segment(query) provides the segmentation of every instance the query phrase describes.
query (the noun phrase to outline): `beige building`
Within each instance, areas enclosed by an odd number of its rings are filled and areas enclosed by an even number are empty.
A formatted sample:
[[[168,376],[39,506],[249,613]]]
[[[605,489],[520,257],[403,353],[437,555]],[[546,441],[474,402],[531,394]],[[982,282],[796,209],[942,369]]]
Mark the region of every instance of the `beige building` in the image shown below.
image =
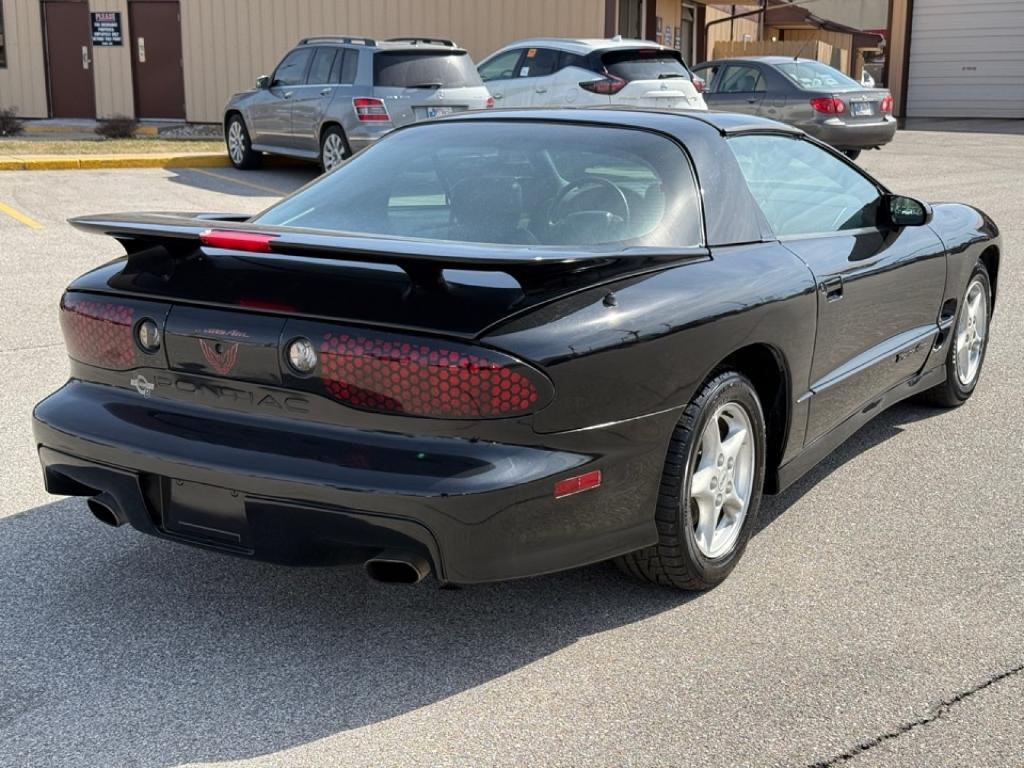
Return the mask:
[[[303,36],[333,33],[370,36],[425,35],[454,38],[478,61],[503,44],[527,36],[607,37],[615,34],[650,39],[678,48],[690,64],[712,56],[719,43],[741,43],[739,51],[758,52],[756,44],[811,39],[832,47],[835,62],[857,77],[858,46],[865,45],[855,30],[890,28],[885,54],[887,82],[896,97],[898,115],[1024,116],[1024,0],[798,0],[739,0],[729,4],[695,0],[0,0],[0,108],[14,108],[21,117],[107,117],[119,115],[219,123],[223,104],[231,93],[251,87],[257,75],[270,72],[282,56]],[[839,31],[797,20],[786,28],[774,19],[791,17],[802,10],[840,25]]]
[[[758,39],[762,30],[759,20],[747,18],[704,28],[707,24],[729,16],[733,8],[756,8],[760,0],[709,5],[701,0],[493,0],[0,0],[0,108],[14,108],[21,117],[109,117],[114,115],[219,122],[223,105],[231,93],[251,87],[257,75],[270,72],[282,56],[304,35],[340,33],[378,37],[416,34],[453,38],[468,49],[477,62],[505,43],[527,36],[607,37],[617,33],[654,40],[679,48],[690,63],[702,58],[717,39]]]

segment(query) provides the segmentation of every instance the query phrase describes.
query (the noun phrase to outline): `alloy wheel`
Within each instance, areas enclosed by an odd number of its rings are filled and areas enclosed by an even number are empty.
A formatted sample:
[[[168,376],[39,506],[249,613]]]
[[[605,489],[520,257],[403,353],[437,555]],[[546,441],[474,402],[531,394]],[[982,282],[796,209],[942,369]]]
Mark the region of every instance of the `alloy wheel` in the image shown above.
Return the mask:
[[[955,351],[957,376],[961,385],[965,387],[971,386],[979,372],[987,335],[988,313],[988,301],[983,281],[975,277],[968,286],[956,330]]]
[[[233,120],[228,131],[228,149],[231,160],[236,164],[241,164],[244,160],[246,148],[245,145],[245,134],[240,120]]]
[[[728,402],[718,408],[705,426],[692,464],[689,497],[696,545],[704,556],[713,559],[725,556],[734,548],[747,513],[752,493],[756,463],[755,442],[750,416],[745,407],[737,402]]]
[[[345,158],[345,147],[341,136],[336,133],[332,132],[325,137],[322,150],[322,164],[325,172],[329,172],[338,166]]]

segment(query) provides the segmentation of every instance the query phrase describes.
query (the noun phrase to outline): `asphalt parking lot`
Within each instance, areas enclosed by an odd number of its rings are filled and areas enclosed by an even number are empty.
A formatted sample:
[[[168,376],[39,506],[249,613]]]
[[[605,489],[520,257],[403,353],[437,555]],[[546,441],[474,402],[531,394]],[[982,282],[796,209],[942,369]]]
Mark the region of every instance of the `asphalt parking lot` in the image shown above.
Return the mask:
[[[1024,136],[1014,133],[903,131],[888,149],[864,154],[860,162],[895,190],[933,200],[959,199],[983,207],[1003,228],[1004,249],[991,345],[979,388],[967,406],[948,412],[907,404],[884,413],[783,496],[766,499],[760,529],[735,573],[711,594],[686,595],[633,583],[606,564],[527,581],[454,590],[370,584],[359,569],[285,569],[175,546],[97,523],[80,500],[53,498],[44,493],[30,430],[30,408],[68,375],[55,312],[61,289],[72,277],[121,253],[116,242],[74,231],[64,222],[68,216],[118,210],[209,210],[254,212],[315,176],[304,166],[243,173],[227,169],[198,169],[0,173],[0,352],[2,383],[3,482],[0,486],[0,766],[687,765],[1024,766],[1024,368],[1021,364]]]

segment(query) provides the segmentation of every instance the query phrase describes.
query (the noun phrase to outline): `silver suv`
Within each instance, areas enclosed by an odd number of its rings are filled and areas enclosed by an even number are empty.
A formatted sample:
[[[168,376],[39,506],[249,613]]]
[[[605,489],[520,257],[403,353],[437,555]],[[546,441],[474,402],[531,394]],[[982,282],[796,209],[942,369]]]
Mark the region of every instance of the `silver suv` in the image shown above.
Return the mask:
[[[430,38],[392,38],[382,41],[358,37],[324,36],[304,39],[280,61],[273,74],[258,77],[255,89],[232,96],[225,109],[224,128],[229,157],[235,168],[252,169],[259,165],[265,152],[319,161],[324,171],[329,171],[397,126],[465,110],[490,108],[495,103],[480,78],[468,53],[450,40]]]

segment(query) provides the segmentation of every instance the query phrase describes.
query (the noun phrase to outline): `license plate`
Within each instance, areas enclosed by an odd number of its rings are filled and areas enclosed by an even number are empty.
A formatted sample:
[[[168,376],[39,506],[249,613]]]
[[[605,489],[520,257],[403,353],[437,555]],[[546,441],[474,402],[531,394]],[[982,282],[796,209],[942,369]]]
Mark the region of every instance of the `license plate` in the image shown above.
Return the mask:
[[[427,118],[433,118],[445,116],[451,114],[453,110],[452,107],[428,107],[426,111]]]
[[[852,102],[852,114],[856,116],[872,115],[873,111],[871,103],[867,102]]]

